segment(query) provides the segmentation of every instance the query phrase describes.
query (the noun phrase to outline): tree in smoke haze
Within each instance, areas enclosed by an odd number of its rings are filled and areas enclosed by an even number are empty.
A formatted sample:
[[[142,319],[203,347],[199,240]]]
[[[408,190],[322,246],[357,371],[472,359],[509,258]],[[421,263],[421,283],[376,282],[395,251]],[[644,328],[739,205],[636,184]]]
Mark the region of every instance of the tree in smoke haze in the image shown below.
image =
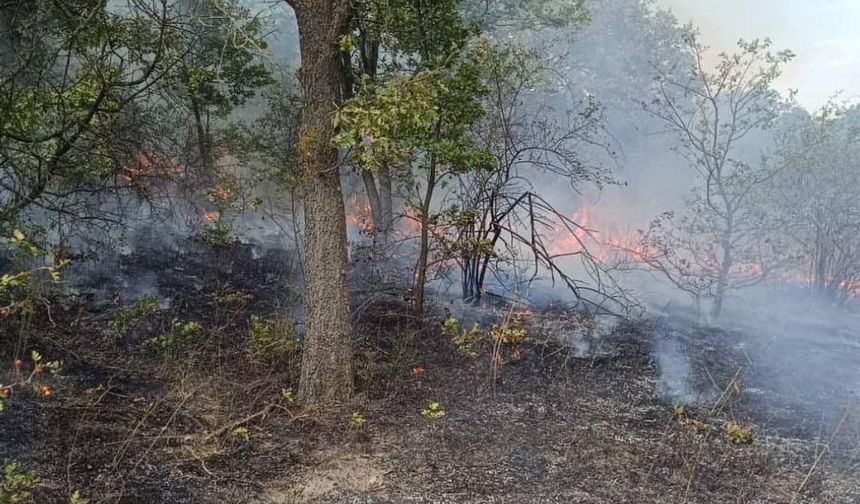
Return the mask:
[[[551,0],[517,0],[502,2],[476,2],[406,0],[402,2],[368,2],[356,13],[352,35],[346,48],[349,72],[347,82],[355,97],[348,101],[339,117],[344,130],[340,144],[349,149],[349,159],[361,170],[376,228],[387,229],[391,205],[392,180],[403,192],[409,213],[417,220],[420,235],[413,293],[416,314],[422,313],[429,263],[439,264],[452,257],[444,249],[458,246],[462,256],[466,242],[485,243],[485,238],[465,237],[456,244],[447,243],[444,230],[462,219],[434,200],[447,198],[463,177],[493,170],[504,171],[491,152],[495,139],[478,139],[475,126],[489,107],[496,105],[495,97],[487,96],[486,73],[500,54],[489,36],[479,36],[480,27],[492,34],[500,31],[522,33],[542,27],[571,31],[589,18],[582,2],[559,2]],[[550,151],[555,150],[556,167],[576,171],[578,161],[569,163],[576,155],[571,144],[588,127],[576,123],[566,134],[559,132],[547,133],[542,150],[535,139],[534,148],[516,159],[525,164],[525,157],[552,167]],[[547,124],[524,125],[535,133]],[[489,255],[481,253],[471,259],[485,262]],[[518,76],[529,70],[517,68]],[[475,280],[484,275],[468,275]]]
[[[231,112],[256,94],[258,90],[272,83],[270,73],[259,57],[268,46],[262,36],[262,21],[234,1],[182,0],[176,8],[183,21],[183,29],[174,40],[173,49],[178,55],[176,64],[164,84],[163,89],[170,94],[177,109],[190,116],[196,154],[189,163],[202,169],[204,176],[212,177],[218,153],[214,151],[218,140],[213,131],[214,124],[218,119],[223,123]]]
[[[144,195],[153,180],[185,178],[189,171],[180,169],[186,153],[173,147],[186,144],[185,110],[196,119],[196,143],[210,166],[215,162],[208,116],[223,118],[268,81],[268,72],[255,57],[263,45],[259,22],[232,3],[205,3],[180,3],[144,2],[110,3],[87,0],[69,3],[10,1],[0,5],[0,92],[0,220],[24,219],[34,213],[58,228],[78,222],[104,222],[106,230],[128,224],[123,209],[128,198],[108,199],[108,195]]]
[[[495,29],[502,25],[520,29],[551,25],[557,27],[577,25],[587,20],[587,12],[581,0],[574,2],[562,2],[555,0],[511,0],[487,2],[480,0],[467,2],[414,0],[392,1],[372,0],[352,3],[350,18],[350,34],[343,47],[344,67],[346,71],[344,91],[347,98],[366,92],[373,86],[382,86],[388,79],[425,70],[428,65],[439,65],[438,61],[453,51],[444,45],[449,42],[455,48],[459,46],[467,33],[475,34],[479,24],[487,30]],[[361,156],[353,156],[351,160],[361,174],[372,217],[374,237],[385,241],[393,223],[393,195],[398,167],[390,164],[394,161],[379,158],[371,166],[362,164]],[[435,51],[433,59],[425,56]]]
[[[463,299],[480,300],[489,274],[499,280],[508,273],[515,278],[506,287],[514,289],[525,286],[539,273],[547,272],[571,289],[580,300],[585,300],[584,291],[591,290],[603,295],[609,292],[601,282],[608,279],[584,246],[570,253],[578,255],[591,278],[575,279],[558,266],[549,241],[558,238],[559,233],[574,236],[585,231],[553,206],[546,187],[559,186],[574,192],[584,185],[599,187],[614,181],[606,168],[589,160],[587,154],[589,147],[608,152],[606,135],[602,128],[601,109],[593,99],[588,99],[567,110],[558,110],[556,96],[568,88],[557,81],[565,78],[549,71],[550,65],[534,51],[515,46],[502,46],[488,51],[482,63],[483,81],[488,90],[484,103],[485,115],[471,128],[477,142],[493,155],[494,163],[491,169],[461,173],[453,189],[457,204],[449,208],[446,215],[451,222],[450,229],[442,241],[448,253],[461,268]],[[517,274],[526,270],[525,279]]]
[[[699,42],[697,33],[690,28],[683,39],[693,59],[693,65],[685,76],[661,69],[654,82],[655,98],[644,106],[674,134],[678,142],[675,150],[698,175],[698,183],[687,202],[688,209],[680,215],[667,214],[654,221],[643,237],[641,260],[663,274],[675,285],[698,299],[705,297],[712,299],[711,317],[719,317],[727,292],[761,282],[774,267],[777,254],[773,243],[768,241],[769,221],[755,201],[760,189],[774,177],[775,170],[767,164],[747,161],[744,155],[744,141],[758,132],[770,127],[782,108],[780,94],[771,87],[783,65],[793,57],[790,51],[770,52],[770,40],[739,41],[737,54],[719,54],[714,70],[707,70],[706,47]]]
[[[404,0],[381,2],[287,0],[296,13],[300,35],[303,99],[302,127],[298,142],[299,172],[303,182],[305,203],[308,334],[302,372],[302,394],[307,401],[344,398],[351,387],[349,303],[346,288],[346,238],[337,153],[329,141],[336,136],[337,146],[347,149],[348,159],[362,171],[376,225],[386,231],[390,225],[392,179],[394,170],[420,223],[421,232],[414,290],[414,312],[420,317],[423,311],[431,226],[436,217],[431,207],[435,190],[450,176],[460,171],[480,169],[491,164],[490,154],[474,145],[467,128],[483,114],[479,97],[485,92],[480,81],[476,44],[477,26],[462,19],[457,0]],[[526,8],[545,2],[524,2]],[[335,124],[330,121],[336,107]]]
[[[483,113],[481,98],[486,91],[480,80],[481,55],[485,50],[485,42],[477,38],[478,30],[474,24],[465,22],[458,11],[458,2],[454,0],[427,2],[423,0],[406,0],[388,4],[379,17],[387,20],[386,32],[390,37],[385,46],[389,55],[386,72],[377,79],[365,74],[355,96],[346,102],[337,115],[337,124],[343,129],[338,136],[338,144],[349,150],[350,159],[365,171],[378,172],[388,167],[404,190],[408,210],[412,211],[419,227],[419,241],[413,290],[413,312],[419,320],[423,317],[424,299],[431,242],[431,229],[438,217],[434,207],[434,195],[442,185],[449,183],[456,174],[464,171],[485,169],[491,164],[489,153],[477,146],[469,134],[469,128]]]
[[[544,30],[556,28],[568,29],[585,24],[589,21],[589,10],[586,6],[586,0],[465,0],[461,6],[465,18],[479,22],[484,30],[490,31],[503,30],[512,30],[516,31],[527,30]]]
[[[813,292],[838,303],[843,303],[860,293],[860,170],[857,163],[860,158],[860,106],[848,107],[831,101],[813,116],[802,111],[787,117],[777,135],[777,148],[774,161],[781,168],[767,192],[766,203],[772,205],[782,220],[782,230],[790,237],[792,254],[800,257],[801,272],[790,269],[785,273],[793,277],[800,272],[800,278],[789,278],[807,283]]]
[[[642,97],[650,94],[655,66],[678,76],[692,62],[683,42],[683,28],[672,14],[655,8],[653,2],[648,0],[589,0],[588,5],[592,20],[574,34],[561,63],[563,71],[573,87],[595,96],[604,110],[615,137],[625,144],[637,142],[653,144],[655,135],[643,135],[643,131],[653,130],[649,116],[641,107]]]
[[[19,220],[28,209],[36,208],[45,213],[69,218],[113,220],[96,206],[100,195],[109,188],[122,189],[133,185],[123,176],[125,169],[141,160],[136,156],[157,138],[156,86],[175,62],[170,43],[182,24],[164,5],[157,3],[133,2],[108,10],[104,2],[85,0],[71,3],[10,1],[0,5],[0,52],[0,194],[0,221]]]

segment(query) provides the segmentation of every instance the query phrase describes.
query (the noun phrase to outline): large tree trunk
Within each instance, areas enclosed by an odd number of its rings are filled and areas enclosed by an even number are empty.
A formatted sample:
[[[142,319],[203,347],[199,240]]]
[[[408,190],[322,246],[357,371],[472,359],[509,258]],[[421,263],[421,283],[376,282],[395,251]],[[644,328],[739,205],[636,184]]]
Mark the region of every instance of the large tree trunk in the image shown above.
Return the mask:
[[[344,204],[340,181],[338,154],[331,141],[335,133],[331,120],[336,104],[341,103],[342,81],[339,42],[346,29],[348,2],[344,0],[291,0],[297,16],[301,49],[301,75],[304,103],[299,144],[300,166],[303,178],[306,251],[306,310],[307,330],[302,363],[299,396],[305,403],[316,403],[345,400],[352,394],[352,329],[347,281],[347,243]]]

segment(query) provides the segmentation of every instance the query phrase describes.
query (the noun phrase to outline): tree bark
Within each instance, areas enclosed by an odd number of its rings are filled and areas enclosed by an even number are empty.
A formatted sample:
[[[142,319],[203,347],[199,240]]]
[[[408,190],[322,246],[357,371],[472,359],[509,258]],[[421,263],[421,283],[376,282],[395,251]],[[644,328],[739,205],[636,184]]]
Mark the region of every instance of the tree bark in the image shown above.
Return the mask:
[[[340,60],[339,41],[347,29],[348,2],[344,0],[292,0],[298,23],[301,51],[301,77],[304,102],[299,143],[300,168],[303,178],[306,251],[306,312],[307,332],[304,346],[299,393],[300,399],[309,404],[346,400],[352,395],[352,328],[347,280],[347,241],[344,205],[340,179],[338,153],[331,141],[335,133],[331,119],[336,105],[342,101],[342,69]]]
[[[190,103],[194,119],[199,160],[198,162],[201,169],[202,167],[205,177],[214,177],[215,160],[208,123],[204,119],[199,100],[193,94],[190,98]]]
[[[14,21],[15,13],[15,3],[10,2],[7,4],[0,4],[0,68],[6,75],[11,75],[14,71],[17,49],[17,34]]]
[[[385,164],[376,173],[362,168],[361,172],[371,211],[371,215],[374,227],[373,236],[375,245],[387,243],[389,232],[393,222],[392,189],[389,165]],[[359,28],[360,49],[359,53],[362,72],[363,77],[375,80],[377,76],[379,53],[379,41],[365,29]],[[346,87],[347,98],[351,98],[355,94],[358,81],[352,73],[352,63],[348,55],[344,60],[345,70],[348,77]]]
[[[732,232],[730,227],[723,238],[723,254],[714,301],[711,311],[711,318],[715,321],[719,319],[721,315],[725,296],[729,286],[731,271],[733,264],[732,245],[731,247]]]
[[[374,243],[376,240],[376,236],[382,231],[382,214],[380,197],[375,178],[372,172],[362,169],[361,173],[371,212],[371,216],[373,225]]]
[[[433,194],[437,182],[436,163],[435,155],[430,158],[428,173],[427,187],[419,209],[420,235],[419,254],[415,269],[415,277],[413,289],[413,315],[419,324],[423,324],[426,286],[429,255],[430,210]]]
[[[32,83],[33,75],[38,72],[39,62],[32,49],[32,40],[27,37],[26,27],[29,23],[28,17],[36,17],[36,6],[24,0],[9,0],[0,2],[0,73],[13,82],[20,84]],[[33,30],[32,36],[38,36],[38,30]],[[37,68],[27,68],[32,65]]]
[[[419,324],[423,324],[425,297],[425,289],[427,278],[427,269],[429,254],[429,219],[427,213],[422,210],[420,218],[420,224],[421,228],[420,235],[419,255],[416,266],[415,283],[413,289],[413,314],[416,320]]]
[[[390,174],[390,170],[386,164],[376,174],[362,168],[361,173],[370,208],[373,225],[374,244],[383,244],[387,243],[393,222],[393,208],[392,185]]]
[[[387,241],[389,235],[393,224],[393,207],[392,184],[390,169],[388,165],[384,164],[380,169],[377,177],[379,188],[380,209],[381,217],[381,232],[384,240]]]

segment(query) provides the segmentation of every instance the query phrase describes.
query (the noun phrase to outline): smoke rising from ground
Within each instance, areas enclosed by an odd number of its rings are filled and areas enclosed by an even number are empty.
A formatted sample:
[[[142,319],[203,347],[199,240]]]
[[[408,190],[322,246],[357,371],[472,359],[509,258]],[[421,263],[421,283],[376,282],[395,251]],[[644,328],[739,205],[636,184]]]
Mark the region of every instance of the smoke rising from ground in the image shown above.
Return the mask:
[[[563,122],[567,113],[580,113],[588,99],[598,102],[602,121],[599,141],[581,144],[582,163],[609,168],[618,183],[605,185],[601,190],[590,184],[574,187],[537,170],[528,172],[528,182],[563,214],[584,224],[590,231],[584,239],[598,255],[607,241],[632,243],[651,220],[666,211],[681,211],[698,177],[674,150],[676,142],[643,106],[653,97],[655,69],[681,69],[690,64],[689,56],[679,49],[681,27],[672,16],[638,0],[591,0],[591,23],[569,38],[552,38],[557,89],[542,89],[526,95],[530,107]],[[860,381],[857,370],[858,352],[857,316],[847,307],[835,308],[806,295],[799,296],[781,279],[729,295],[724,315],[717,321],[696,315],[692,300],[654,273],[615,271],[612,275],[647,308],[646,317],[658,319],[653,355],[661,376],[658,390],[669,402],[707,405],[720,383],[712,384],[706,393],[697,388],[693,375],[704,370],[690,354],[692,338],[719,337],[700,328],[712,326],[733,334],[737,351],[748,356],[744,373],[750,395],[764,389],[762,401],[774,400],[777,406],[790,406],[806,415],[818,411],[829,419],[856,396]],[[206,228],[206,202],[199,197],[191,204],[168,205],[159,209],[159,203],[124,204],[132,228],[116,243],[123,254],[154,248],[180,254],[195,247],[189,238]],[[246,195],[267,202],[267,212],[243,210],[231,216],[238,240],[251,245],[257,258],[273,250],[300,248],[299,218],[285,193],[263,188],[255,188]],[[95,286],[112,277],[117,284],[106,291],[119,291],[129,301],[159,293],[151,274],[126,279],[109,259],[70,271],[73,283]],[[297,58],[295,22],[289,10],[256,3],[251,7],[269,11],[272,34],[268,51],[286,76],[295,72]],[[768,135],[755,131],[742,145],[742,158],[752,164],[773,153],[773,141]],[[545,273],[523,293],[535,304],[543,304],[541,297],[570,297],[563,289],[553,288]],[[361,193],[360,177],[348,172],[344,177],[348,211],[367,212],[362,203],[349,199]],[[411,244],[399,244],[395,276],[404,279],[415,258]],[[355,263],[363,257],[357,250],[370,241],[355,219],[349,229]],[[458,287],[451,276],[441,275],[434,285],[444,299]],[[250,120],[266,109],[263,101],[255,101],[233,115]],[[457,305],[455,310],[463,320],[485,320],[481,314],[470,315],[468,306]],[[586,274],[572,260],[560,260],[572,277]],[[513,294],[501,277],[489,286],[504,295]],[[572,339],[583,357],[590,353],[580,337]],[[406,235],[410,230],[408,215],[397,224]],[[564,244],[565,236],[550,236],[549,241]],[[76,238],[73,248],[83,248],[83,240]]]

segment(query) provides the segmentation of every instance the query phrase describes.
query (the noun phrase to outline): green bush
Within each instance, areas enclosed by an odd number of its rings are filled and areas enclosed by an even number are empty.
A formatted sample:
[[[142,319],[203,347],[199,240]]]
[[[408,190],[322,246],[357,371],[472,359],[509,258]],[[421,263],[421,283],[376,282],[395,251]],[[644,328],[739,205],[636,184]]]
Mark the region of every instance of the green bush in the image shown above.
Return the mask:
[[[149,344],[167,352],[172,352],[180,350],[196,340],[202,328],[199,323],[192,321],[183,322],[177,319],[173,319],[170,329],[165,333],[155,338],[149,339]]]
[[[448,335],[451,339],[452,344],[460,354],[468,356],[475,356],[476,354],[473,347],[482,340],[484,336],[478,324],[476,322],[470,330],[463,330],[458,320],[452,317],[448,317],[444,322],[442,328],[444,333]]]
[[[475,347],[484,342],[488,342],[494,345],[502,345],[515,346],[524,342],[527,335],[521,317],[517,316],[510,321],[506,321],[501,324],[496,324],[487,330],[482,330],[476,322],[469,331],[462,328],[459,321],[451,316],[442,323],[442,332],[449,336],[452,344],[460,354],[472,357],[477,355]]]
[[[70,497],[70,499],[69,504],[88,504],[89,502],[88,500],[82,497],[78,491],[75,491]]]
[[[156,297],[150,296],[141,299],[130,305],[118,308],[113,314],[113,318],[109,324],[111,329],[120,335],[125,335],[133,326],[138,321],[156,312],[158,308],[158,303]]]
[[[275,365],[289,361],[300,350],[296,337],[294,325],[292,318],[280,316],[270,320],[266,320],[257,315],[251,315],[248,337],[248,351],[254,359],[269,365]]]
[[[38,481],[36,474],[32,471],[26,472],[22,470],[19,462],[9,462],[4,465],[3,472],[3,480],[0,484],[0,504],[24,504],[34,502],[32,492]]]

